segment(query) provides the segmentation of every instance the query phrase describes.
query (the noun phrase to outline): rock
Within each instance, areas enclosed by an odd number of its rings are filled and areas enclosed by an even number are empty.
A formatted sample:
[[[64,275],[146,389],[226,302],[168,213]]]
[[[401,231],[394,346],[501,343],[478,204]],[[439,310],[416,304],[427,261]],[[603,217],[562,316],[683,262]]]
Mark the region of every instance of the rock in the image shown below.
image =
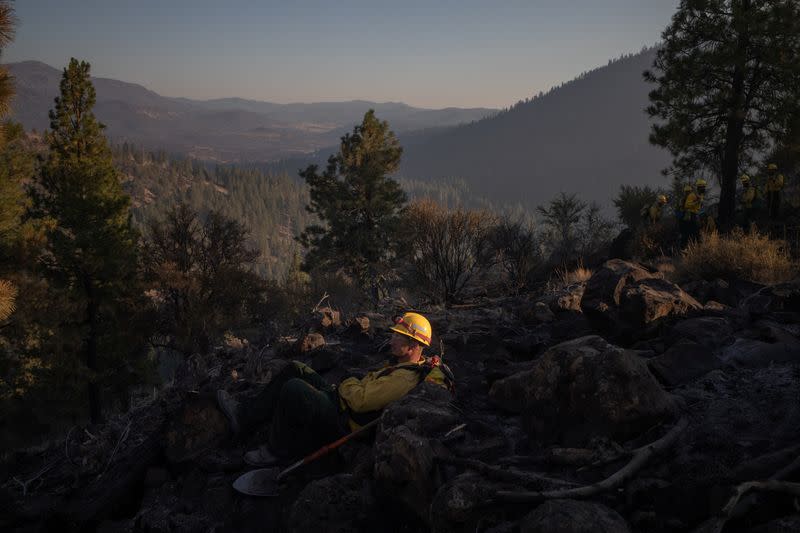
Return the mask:
[[[596,271],[588,281],[581,302],[581,310],[597,328],[620,335],[634,333],[644,326],[667,316],[684,315],[691,311],[703,309],[701,304],[677,286],[665,280],[660,273],[647,270],[639,265],[615,259],[605,263],[603,267]]]
[[[732,337],[733,329],[730,323],[726,318],[720,317],[698,317],[680,321],[672,327],[671,336],[676,340],[691,340],[700,344],[710,349],[718,349],[732,342]]]
[[[536,302],[534,306],[533,313],[535,318],[538,322],[545,323],[549,323],[555,320],[555,315],[545,303],[541,302]]]
[[[662,279],[646,279],[626,286],[621,290],[618,303],[620,319],[625,320],[627,327],[640,328],[662,318],[669,316],[685,316],[690,312],[702,309],[702,305],[676,285]]]
[[[713,300],[708,300],[703,307],[703,310],[707,312],[719,312],[721,313],[732,310],[730,306],[729,306]]]
[[[416,514],[419,519],[427,521],[430,502],[442,482],[435,460],[437,452],[436,439],[440,438],[448,431],[459,424],[461,419],[451,406],[452,396],[444,387],[424,382],[407,396],[387,407],[382,415],[375,441],[375,455],[374,478],[379,490],[388,495],[392,501],[403,505],[407,511]]]
[[[537,301],[543,303],[554,313],[576,312],[581,313],[581,302],[585,289],[585,283],[577,283],[548,294]]]
[[[676,400],[665,392],[649,371],[645,362],[631,352],[609,344],[599,336],[587,336],[554,346],[533,363],[531,368],[495,382],[490,391],[491,400],[504,409],[522,414],[524,424],[531,438],[544,442],[557,442],[568,445],[583,445],[589,438],[603,436],[620,439],[627,439],[670,417],[676,410]]]
[[[542,504],[524,518],[520,525],[520,533],[625,533],[630,531],[626,522],[618,513],[602,504],[572,500],[552,500]]]
[[[710,349],[690,340],[681,340],[659,356],[648,361],[649,368],[658,379],[666,385],[672,387],[692,381],[721,366],[722,362]]]
[[[800,313],[800,277],[790,282],[764,287],[752,295],[748,297],[741,303],[741,307],[753,315],[763,315],[769,313],[785,312],[792,313]]]
[[[346,335],[357,338],[362,337],[368,337],[370,333],[370,320],[368,316],[364,315],[359,315],[350,320],[345,331]]]
[[[316,333],[309,333],[299,338],[295,345],[298,352],[301,353],[307,353],[322,347],[325,346],[325,340],[322,334]]]
[[[484,477],[473,474],[462,474],[441,487],[437,492],[430,507],[430,520],[432,532],[441,533],[456,531],[472,531],[481,529],[472,525],[480,518],[481,514],[486,512],[485,505],[486,501],[490,500],[494,491],[499,489],[512,490],[520,488],[512,486],[493,484]],[[473,527],[466,528],[467,524]]]
[[[721,357],[724,362],[750,368],[761,368],[775,363],[800,362],[800,344],[796,343],[789,344],[782,342],[772,344],[757,340],[737,338],[735,342],[722,350]]]
[[[325,307],[318,309],[317,313],[319,326],[323,331],[341,326],[341,317],[340,312],[329,307]]]
[[[738,302],[732,297],[729,283],[721,279],[710,281],[699,279],[701,280],[694,280],[681,286],[681,288],[701,303],[705,304],[712,300],[726,303],[728,305],[737,305]]]
[[[311,482],[300,493],[292,506],[288,522],[288,530],[299,533],[315,533],[319,531],[350,532],[363,531],[367,513],[373,503],[371,493],[368,486],[364,487],[361,480],[350,474],[339,474]]]
[[[643,279],[662,278],[660,274],[651,272],[638,265],[617,259],[613,259],[607,262],[591,276],[586,285],[581,302],[581,311],[589,316],[602,319],[606,316],[609,310],[617,306],[623,289],[629,284]]]

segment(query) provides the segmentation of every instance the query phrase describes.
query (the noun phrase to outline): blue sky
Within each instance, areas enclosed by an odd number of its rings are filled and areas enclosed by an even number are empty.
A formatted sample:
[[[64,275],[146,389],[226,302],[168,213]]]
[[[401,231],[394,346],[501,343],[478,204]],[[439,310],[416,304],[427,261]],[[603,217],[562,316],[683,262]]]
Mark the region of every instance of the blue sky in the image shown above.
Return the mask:
[[[163,95],[205,99],[231,96],[285,103],[360,99],[403,102],[422,107],[504,107],[607,62],[611,58],[657,43],[679,0],[647,0],[409,1],[313,1],[280,2],[249,0],[19,0],[14,4],[20,21],[15,42],[4,51],[3,62],[36,59],[61,69],[72,56],[91,62],[93,75],[139,83]]]

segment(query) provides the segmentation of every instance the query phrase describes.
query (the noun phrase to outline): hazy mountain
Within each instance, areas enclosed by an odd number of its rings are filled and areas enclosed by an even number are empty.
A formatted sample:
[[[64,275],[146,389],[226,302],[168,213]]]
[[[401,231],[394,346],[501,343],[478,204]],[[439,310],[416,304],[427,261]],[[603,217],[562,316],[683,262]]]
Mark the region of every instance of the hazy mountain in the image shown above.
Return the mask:
[[[360,101],[302,104],[279,104],[234,98],[205,101],[164,97],[139,85],[103,78],[92,78],[97,94],[96,116],[107,126],[107,135],[116,143],[128,141],[150,149],[163,149],[206,159],[263,161],[310,152],[337,143],[340,136],[360,120],[368,109],[373,108],[379,117],[389,121],[395,132],[467,123],[484,117],[496,111],[489,109],[449,109],[434,110],[415,108],[401,103],[379,103]],[[13,105],[13,118],[23,123],[26,128],[44,129],[50,124],[47,115],[58,93],[61,71],[40,62],[28,61],[8,65],[16,80],[17,95]]]
[[[666,185],[667,181],[659,172],[669,164],[670,157],[667,152],[648,144],[650,122],[645,112],[650,88],[642,79],[642,72],[651,66],[656,51],[648,50],[639,54],[626,57],[587,73],[570,82],[488,118],[466,125],[431,132],[402,136],[404,151],[400,174],[408,178],[432,180],[454,177],[463,178],[473,192],[483,194],[496,201],[510,201],[538,205],[551,198],[560,191],[579,193],[583,198],[607,203],[617,192],[620,184],[643,184]]]

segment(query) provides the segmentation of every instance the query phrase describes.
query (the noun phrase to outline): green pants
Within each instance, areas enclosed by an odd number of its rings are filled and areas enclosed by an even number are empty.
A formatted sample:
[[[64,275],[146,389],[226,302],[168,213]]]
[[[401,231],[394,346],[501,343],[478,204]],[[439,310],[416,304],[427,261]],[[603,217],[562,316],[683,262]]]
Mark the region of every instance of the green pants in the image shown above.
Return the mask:
[[[334,441],[348,432],[345,415],[341,411],[336,390],[311,368],[300,362],[292,361],[260,392],[242,413],[242,421],[246,429],[272,419],[269,437],[269,447],[275,455],[299,457],[307,454],[330,442]]]

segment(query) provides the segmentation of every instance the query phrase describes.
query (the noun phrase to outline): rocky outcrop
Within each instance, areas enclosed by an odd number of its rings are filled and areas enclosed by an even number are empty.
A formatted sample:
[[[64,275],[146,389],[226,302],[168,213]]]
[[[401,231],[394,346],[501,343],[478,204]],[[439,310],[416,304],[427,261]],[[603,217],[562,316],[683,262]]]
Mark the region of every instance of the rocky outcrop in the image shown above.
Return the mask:
[[[640,265],[616,259],[607,262],[593,274],[587,283],[581,302],[581,309],[597,328],[615,335],[623,335],[638,331],[642,328],[662,318],[673,316],[684,316],[694,311],[702,310],[703,306],[679,287],[665,280],[660,273],[647,270]]]
[[[595,435],[624,439],[667,419],[675,413],[676,402],[661,386],[649,371],[644,361],[631,352],[609,344],[599,336],[588,336],[554,346],[534,362],[531,368],[494,383],[489,396],[498,405],[510,411],[522,414],[527,429],[531,437],[538,441],[577,445],[582,444]]]

